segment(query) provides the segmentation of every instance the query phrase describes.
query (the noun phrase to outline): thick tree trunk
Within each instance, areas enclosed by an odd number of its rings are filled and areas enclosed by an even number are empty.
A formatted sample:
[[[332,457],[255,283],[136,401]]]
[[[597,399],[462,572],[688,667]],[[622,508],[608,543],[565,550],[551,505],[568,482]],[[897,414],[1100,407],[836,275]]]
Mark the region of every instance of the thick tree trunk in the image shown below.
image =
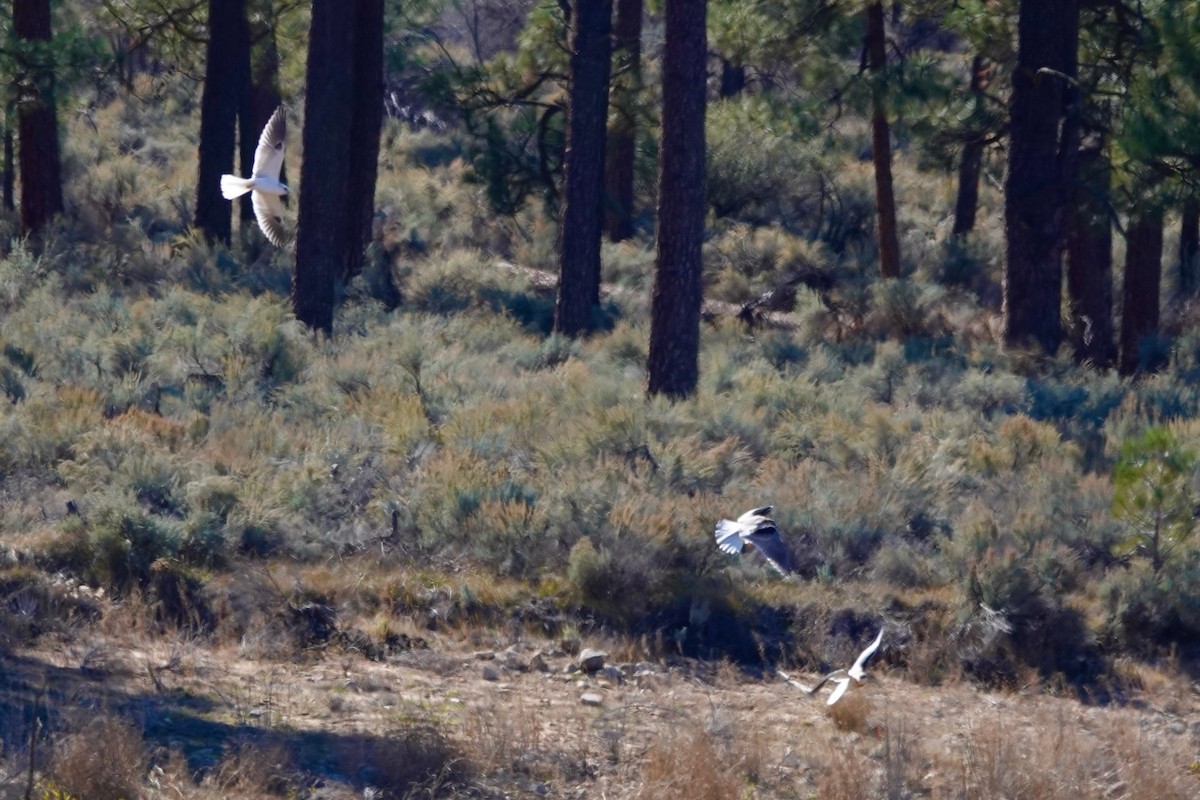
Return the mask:
[[[1160,315],[1161,262],[1163,246],[1163,212],[1159,208],[1136,213],[1131,219],[1128,226],[1120,341],[1119,372],[1122,376],[1156,370],[1159,366],[1144,346],[1148,338],[1157,335]]]
[[[28,235],[40,231],[63,207],[61,165],[55,103],[55,76],[52,64],[42,63],[26,63],[27,78],[19,87],[18,128],[21,187],[20,195],[22,228]],[[51,10],[49,0],[15,0],[12,7],[13,30],[18,38],[27,41],[48,41],[51,37]]]
[[[230,244],[232,206],[221,194],[220,175],[232,171],[234,163],[237,118],[249,79],[249,36],[244,0],[210,0],[205,80],[201,103],[198,180],[196,198],[195,224],[209,240]]]
[[[971,137],[964,143],[958,173],[958,184],[953,231],[953,235],[960,236],[973,230],[977,211],[979,186],[985,143],[985,131],[971,131]],[[976,55],[973,59],[971,68],[970,89],[972,100],[977,106],[983,103],[983,89],[986,72],[983,56]]]
[[[896,212],[891,168],[890,129],[886,112],[886,89],[883,82],[886,65],[886,45],[883,8],[881,2],[874,2],[867,7],[866,47],[868,59],[868,67],[874,74],[872,89],[872,151],[875,174],[878,241],[881,275],[886,278],[898,277],[900,273],[900,254],[898,240]]]
[[[1005,189],[1007,256],[1004,300],[1005,342],[1014,346],[1038,345],[1045,353],[1053,354],[1061,344],[1062,251],[1065,207],[1070,190],[1078,133],[1073,111],[1066,106],[1072,95],[1067,89],[1076,72],[1078,13],[1076,0],[1020,1],[1018,29],[1019,47],[1017,68],[1014,72],[1010,114],[1009,172]]]
[[[354,44],[354,101],[351,134],[353,144],[349,166],[350,228],[350,247],[345,275],[348,279],[362,272],[365,248],[371,239],[375,207],[375,198],[381,133],[383,121],[384,83],[383,46],[384,0],[358,0]]]
[[[1078,165],[1081,188],[1067,217],[1067,287],[1073,322],[1072,341],[1076,363],[1090,363],[1098,368],[1108,368],[1114,364],[1116,356],[1113,321],[1112,227],[1106,200],[1109,194],[1111,181],[1111,167],[1104,153],[1102,140],[1081,148]]]
[[[637,106],[642,86],[640,45],[643,11],[643,0],[618,0],[613,41],[616,56],[622,61],[623,69],[613,89],[613,105],[615,109],[615,121],[609,133],[605,174],[605,224],[608,238],[615,243],[633,236],[634,179],[636,154]]]
[[[746,83],[746,70],[744,65],[735,64],[726,59],[722,59],[721,64],[720,98],[727,98],[735,97],[745,89]]]
[[[255,152],[260,134],[274,112],[282,102],[279,86],[279,56],[275,28],[274,0],[250,0],[254,15],[247,15],[255,21],[249,28],[251,46],[250,55],[249,85],[240,104],[238,117],[240,165],[242,175],[251,175]],[[241,220],[251,222],[255,220],[250,193],[241,198]],[[281,183],[288,184],[285,163],[279,177]],[[283,202],[288,203],[288,196],[284,196]]]
[[[307,91],[300,184],[301,188],[292,299],[295,316],[311,328],[331,334],[337,284],[346,271],[350,241],[351,204],[348,168],[351,156],[351,117],[353,109],[355,15],[344,0],[313,0],[306,79]]]
[[[3,139],[4,163],[3,186],[3,207],[5,211],[10,212],[15,210],[15,157],[14,138],[11,123],[13,117],[11,106],[6,117]]]
[[[601,265],[600,254],[603,214],[603,185],[610,63],[611,0],[576,0],[572,17],[569,102],[560,244],[560,279],[554,321],[554,330],[569,336],[577,336],[592,329],[598,307]]]
[[[1179,291],[1181,295],[1189,296],[1195,293],[1198,286],[1198,276],[1200,252],[1200,198],[1188,197],[1182,207],[1179,246]]]
[[[663,108],[660,147],[656,274],[652,300],[650,345],[648,361],[649,394],[681,398],[693,394],[698,381],[699,331],[701,300],[701,249],[704,219],[706,44],[706,3],[702,0],[666,0],[663,66]]]

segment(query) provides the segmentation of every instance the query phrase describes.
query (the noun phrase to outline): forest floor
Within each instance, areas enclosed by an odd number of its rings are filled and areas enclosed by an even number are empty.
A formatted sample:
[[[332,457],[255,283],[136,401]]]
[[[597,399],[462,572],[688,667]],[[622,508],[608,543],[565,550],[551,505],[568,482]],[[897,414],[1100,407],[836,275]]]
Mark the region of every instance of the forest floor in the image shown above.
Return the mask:
[[[1018,797],[1135,798],[1200,797],[1200,689],[1181,674],[1142,672],[1143,691],[1122,706],[1091,706],[1030,687],[1010,692],[983,692],[962,681],[939,687],[919,686],[881,666],[873,680],[831,708],[775,676],[751,676],[732,666],[672,658],[635,662],[620,658],[633,650],[617,642],[540,641],[480,634],[423,633],[380,661],[351,652],[314,651],[283,660],[235,646],[212,647],[184,639],[169,641],[133,633],[87,632],[0,656],[0,698],[8,742],[33,708],[55,728],[82,730],[98,720],[116,719],[141,730],[147,797],[292,796],[335,798],[434,797],[699,798]],[[22,757],[10,758],[0,797],[19,797],[27,780]],[[607,651],[605,667],[589,674],[577,668],[575,645]]]

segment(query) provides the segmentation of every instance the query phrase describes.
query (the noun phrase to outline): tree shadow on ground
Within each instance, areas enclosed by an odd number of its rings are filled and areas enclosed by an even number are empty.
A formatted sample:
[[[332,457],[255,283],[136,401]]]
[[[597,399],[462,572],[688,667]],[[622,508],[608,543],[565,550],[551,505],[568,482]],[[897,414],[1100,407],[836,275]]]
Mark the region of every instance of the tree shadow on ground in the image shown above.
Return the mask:
[[[27,763],[32,741],[37,769],[45,769],[54,739],[72,733],[98,716],[119,717],[139,726],[147,749],[158,760],[172,753],[185,760],[189,774],[197,782],[218,768],[224,759],[249,747],[285,754],[292,767],[294,786],[343,784],[358,793],[370,787],[386,796],[406,796],[418,789],[432,797],[461,790],[470,783],[475,789],[467,760],[433,720],[407,720],[402,728],[378,732],[291,729],[253,724],[245,710],[225,699],[199,696],[185,690],[137,691],[86,668],[61,667],[28,655],[0,654],[0,744],[8,757]]]

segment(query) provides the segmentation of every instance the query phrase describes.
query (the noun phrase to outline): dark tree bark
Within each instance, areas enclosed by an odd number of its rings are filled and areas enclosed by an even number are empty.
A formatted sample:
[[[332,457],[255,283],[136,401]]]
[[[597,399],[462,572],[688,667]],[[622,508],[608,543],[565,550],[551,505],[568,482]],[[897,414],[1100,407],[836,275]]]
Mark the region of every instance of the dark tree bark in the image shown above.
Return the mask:
[[[605,174],[605,227],[610,240],[617,243],[633,236],[634,174],[635,170],[637,102],[642,86],[640,42],[643,12],[643,0],[617,0],[616,21],[613,40],[616,55],[621,59],[624,68],[612,92],[616,118],[609,133]]]
[[[63,207],[61,165],[56,115],[54,65],[36,57],[21,65],[25,72],[25,78],[19,86],[18,130],[21,180],[20,202],[22,227],[26,234],[38,233]],[[15,0],[12,7],[14,32],[19,39],[30,42],[51,40],[51,10],[49,0]]]
[[[195,224],[209,240],[230,244],[232,228],[232,206],[222,195],[220,188],[220,175],[232,171],[234,163],[237,118],[249,79],[249,33],[246,17],[245,0],[210,0],[209,9],[205,80],[201,103],[198,178],[196,200]],[[257,143],[257,132],[252,135]]]
[[[577,336],[592,329],[598,308],[601,265],[600,254],[603,214],[603,184],[610,62],[611,0],[576,0],[572,16],[569,102],[564,170],[563,207],[561,220],[560,277],[553,329],[568,336]]]
[[[1073,180],[1072,168],[1078,147],[1078,124],[1070,84],[1076,73],[1078,25],[1077,0],[1020,0],[1018,62],[1013,75],[1010,114],[1009,172],[1005,188],[1007,254],[1004,298],[1005,342],[1015,346],[1037,345],[1045,352],[1053,355],[1062,341],[1062,259],[1065,209]]]
[[[238,114],[240,166],[242,175],[250,175],[253,168],[254,155],[261,132],[282,101],[279,85],[279,68],[280,60],[275,29],[274,0],[250,0],[249,17],[250,53],[249,85],[243,95]],[[248,193],[241,198],[241,220],[251,222],[255,219],[251,195]],[[285,162],[279,177],[280,182],[288,184]],[[288,203],[288,196],[284,195],[283,202]]]
[[[1141,372],[1154,371],[1160,366],[1142,350],[1147,338],[1157,335],[1160,313],[1161,261],[1163,246],[1163,213],[1161,209],[1148,209],[1134,215],[1130,220],[1128,228],[1120,337],[1119,374],[1126,376]]]
[[[746,83],[746,70],[744,65],[735,64],[723,58],[721,62],[722,67],[720,85],[720,98],[726,98],[735,97],[745,89]]]
[[[313,0],[306,79],[307,91],[300,184],[301,188],[292,299],[295,316],[311,328],[331,334],[336,290],[340,278],[345,274],[351,242],[349,180],[351,141],[351,117],[353,112],[355,15],[346,0]]]
[[[1189,197],[1184,202],[1181,214],[1181,222],[1179,244],[1179,291],[1181,295],[1187,296],[1195,293],[1198,285],[1198,275],[1200,251],[1200,198]]]
[[[353,277],[362,271],[365,249],[371,239],[375,206],[375,197],[385,92],[383,54],[384,0],[358,0],[355,28],[353,110],[351,133],[352,148],[349,169],[349,194],[352,204],[350,211],[350,246],[346,269],[346,278]]]
[[[3,139],[4,163],[3,186],[3,210],[10,212],[15,210],[15,157],[14,138],[11,123],[13,117],[11,105],[6,118]]]
[[[1081,148],[1078,163],[1080,188],[1067,218],[1067,288],[1073,322],[1072,341],[1076,363],[1090,363],[1099,368],[1110,368],[1116,360],[1113,321],[1112,228],[1107,203],[1111,181],[1111,167],[1103,150],[1103,142],[1098,140]]]
[[[704,222],[706,43],[706,3],[702,0],[665,0],[665,32],[662,74],[663,107],[660,146],[656,268],[648,362],[649,394],[685,398],[693,393],[698,381],[699,329],[702,294],[701,277],[701,248]]]
[[[873,2],[867,8],[866,46],[868,67],[874,75],[872,87],[872,152],[875,174],[878,241],[881,274],[886,278],[898,277],[900,273],[900,255],[897,230],[896,211],[891,168],[890,129],[886,112],[886,89],[883,83],[886,66],[886,46],[883,5],[879,2]]]
[[[958,184],[953,231],[953,235],[960,236],[973,230],[977,214],[979,183],[986,138],[985,131],[972,131],[971,136],[964,144],[958,171]],[[970,89],[973,104],[983,104],[983,91],[986,75],[986,70],[982,56],[976,55],[973,59],[971,68]]]

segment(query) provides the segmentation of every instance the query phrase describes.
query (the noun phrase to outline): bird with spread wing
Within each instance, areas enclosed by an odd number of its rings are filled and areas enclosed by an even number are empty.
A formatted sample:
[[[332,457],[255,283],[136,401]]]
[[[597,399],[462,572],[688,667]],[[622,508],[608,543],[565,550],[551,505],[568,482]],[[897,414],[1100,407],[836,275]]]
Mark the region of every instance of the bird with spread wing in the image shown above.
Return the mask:
[[[281,105],[272,115],[261,134],[256,148],[252,175],[248,179],[225,173],[221,178],[221,188],[224,198],[232,200],[250,191],[252,204],[259,227],[267,239],[276,246],[284,248],[288,239],[283,224],[283,208],[281,197],[288,193],[288,187],[279,181],[283,163],[286,134],[286,110]]]
[[[838,702],[851,686],[851,681],[857,686],[861,685],[867,676],[864,667],[867,660],[874,654],[881,644],[884,632],[882,628],[874,641],[863,650],[850,668],[836,670],[824,676],[814,685],[810,687],[795,680],[781,670],[777,670],[778,674],[794,686],[810,694],[814,694],[824,685],[830,681],[836,684],[827,701],[827,705],[832,705]]]
[[[746,545],[750,545],[764,556],[770,565],[786,577],[791,571],[789,552],[780,535],[775,522],[767,517],[773,507],[769,505],[753,509],[743,514],[736,520],[723,519],[716,524],[715,537],[718,548],[724,552],[734,555],[740,554]]]

